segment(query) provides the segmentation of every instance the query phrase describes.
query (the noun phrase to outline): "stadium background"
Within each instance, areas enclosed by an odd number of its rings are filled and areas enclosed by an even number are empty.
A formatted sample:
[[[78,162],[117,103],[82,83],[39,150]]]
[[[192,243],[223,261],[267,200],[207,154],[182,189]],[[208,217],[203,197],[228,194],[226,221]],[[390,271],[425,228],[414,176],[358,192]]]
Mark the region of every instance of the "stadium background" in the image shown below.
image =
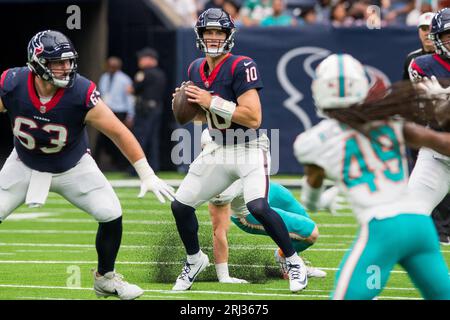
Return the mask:
[[[325,279],[311,279],[307,289],[296,295],[290,293],[284,280],[280,279],[273,257],[274,243],[267,237],[248,235],[232,224],[229,235],[231,275],[252,281],[249,285],[225,285],[217,282],[214,267],[209,267],[197,280],[194,289],[176,296],[170,289],[179,270],[184,254],[168,204],[160,204],[152,194],[136,200],[138,180],[128,180],[120,186],[124,173],[106,173],[116,189],[124,211],[124,235],[117,263],[118,271],[126,276],[126,281],[139,284],[145,291],[144,299],[168,300],[193,299],[265,300],[274,299],[327,299],[333,287],[334,275],[344,254],[353,242],[358,226],[352,213],[345,204],[333,215],[328,212],[317,212],[312,217],[320,228],[320,241],[302,255],[304,259],[329,273]],[[35,33],[44,29],[57,29],[68,35],[73,41],[80,55],[79,72],[97,82],[102,72],[106,57],[116,55],[123,59],[125,72],[131,76],[137,71],[136,51],[147,46],[157,49],[161,55],[160,64],[169,78],[166,106],[162,126],[161,163],[164,171],[176,171],[170,157],[172,144],[168,143],[171,133],[176,127],[170,108],[171,90],[185,78],[188,62],[201,55],[195,48],[193,30],[177,27],[164,17],[156,4],[160,0],[53,0],[41,1],[19,0],[0,0],[0,21],[3,27],[0,60],[0,71],[25,64],[27,43]],[[251,56],[259,64],[265,85],[261,95],[264,106],[264,128],[280,128],[280,173],[301,173],[301,168],[292,157],[292,139],[307,126],[317,122],[310,95],[311,70],[327,51],[351,53],[369,67],[371,79],[382,87],[401,78],[403,61],[407,53],[420,47],[416,27],[384,27],[379,30],[372,30],[365,27],[347,28],[335,28],[323,26],[303,26],[299,28],[240,28],[233,53]],[[51,193],[45,206],[39,210],[20,206],[0,229],[0,299],[93,299],[91,268],[95,267],[97,257],[94,244],[97,225],[93,219],[58,195]],[[380,299],[419,299],[420,295],[402,269],[396,266]],[[197,211],[200,224],[200,238],[203,250],[212,258],[212,236],[210,217],[205,205]],[[0,166],[12,148],[11,130],[6,114],[0,114]],[[67,7],[76,4],[81,8],[81,30],[68,30],[66,24],[68,16]],[[184,175],[171,172],[163,172],[160,176],[176,186]],[[286,185],[298,185],[298,175],[293,180],[281,175],[274,179]],[[442,251],[448,264],[450,260],[450,251],[442,246]],[[81,273],[80,283],[73,276],[78,269]],[[293,95],[303,97],[301,101],[288,100]],[[90,131],[94,149],[95,132]],[[299,199],[299,189],[294,194]]]
[[[108,56],[114,55],[123,59],[123,70],[132,77],[137,70],[136,51],[147,46],[155,48],[160,53],[160,65],[169,78],[162,124],[160,155],[161,170],[170,171],[177,169],[170,159],[171,150],[175,142],[170,142],[171,132],[177,127],[170,109],[171,92],[181,81],[186,79],[186,71],[190,62],[201,54],[195,47],[195,38],[192,28],[180,28],[161,11],[157,1],[145,0],[90,0],[66,1],[0,0],[0,21],[7,21],[2,41],[3,46],[0,58],[0,71],[13,66],[25,65],[26,57],[26,46],[32,35],[44,29],[60,30],[71,38],[79,53],[79,72],[97,82],[103,70],[104,62]],[[301,168],[292,156],[292,142],[296,135],[318,120],[310,97],[311,70],[327,52],[346,52],[353,55],[369,67],[371,79],[383,86],[401,79],[404,58],[407,53],[420,47],[416,28],[404,26],[370,29],[366,27],[335,28],[328,26],[303,26],[298,27],[264,28],[239,28],[233,53],[246,55],[254,58],[260,69],[266,87],[261,93],[264,115],[262,128],[279,130],[279,157],[273,160],[283,159],[278,163],[274,162],[274,169],[279,164],[278,173],[301,173]],[[0,115],[0,164],[4,161],[12,147],[12,134],[6,115]],[[81,8],[81,30],[68,30],[66,24],[70,13],[66,11],[69,6],[75,4]],[[95,132],[90,130],[91,146],[95,148]]]

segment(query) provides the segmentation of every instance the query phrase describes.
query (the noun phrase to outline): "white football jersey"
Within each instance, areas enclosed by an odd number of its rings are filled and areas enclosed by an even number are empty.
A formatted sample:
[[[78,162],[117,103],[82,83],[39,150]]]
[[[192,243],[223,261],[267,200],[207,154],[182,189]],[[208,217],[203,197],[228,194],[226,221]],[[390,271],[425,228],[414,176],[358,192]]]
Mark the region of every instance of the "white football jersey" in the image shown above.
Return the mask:
[[[391,217],[401,213],[417,213],[417,206],[407,192],[408,174],[403,132],[403,121],[390,121],[370,131],[371,140],[359,132],[333,119],[326,119],[307,131],[299,135],[294,144],[294,153],[299,162],[306,164],[313,164],[323,168],[327,176],[334,181],[347,196],[359,221],[366,222],[374,218],[382,218]]]

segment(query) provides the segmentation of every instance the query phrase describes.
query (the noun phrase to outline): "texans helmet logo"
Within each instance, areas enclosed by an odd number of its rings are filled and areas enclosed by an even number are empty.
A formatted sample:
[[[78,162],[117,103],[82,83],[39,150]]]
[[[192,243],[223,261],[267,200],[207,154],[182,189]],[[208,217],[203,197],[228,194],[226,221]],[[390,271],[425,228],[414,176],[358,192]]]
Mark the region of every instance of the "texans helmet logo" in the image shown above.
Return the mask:
[[[39,56],[44,50],[43,46],[42,45],[40,46],[34,47],[33,54],[33,56],[38,57],[39,57]]]

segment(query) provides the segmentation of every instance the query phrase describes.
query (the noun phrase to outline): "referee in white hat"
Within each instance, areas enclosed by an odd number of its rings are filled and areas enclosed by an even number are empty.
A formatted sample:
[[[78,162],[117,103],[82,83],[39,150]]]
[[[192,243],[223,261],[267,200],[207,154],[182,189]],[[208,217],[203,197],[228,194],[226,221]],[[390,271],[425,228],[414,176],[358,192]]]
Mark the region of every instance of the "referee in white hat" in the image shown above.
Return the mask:
[[[420,49],[410,52],[407,56],[405,60],[403,71],[403,80],[410,80],[409,76],[408,69],[411,60],[419,56],[427,54],[434,53],[434,46],[432,40],[428,39],[428,35],[430,31],[430,24],[433,17],[435,13],[427,12],[420,15],[418,25],[417,24],[418,30],[418,34],[422,45]]]

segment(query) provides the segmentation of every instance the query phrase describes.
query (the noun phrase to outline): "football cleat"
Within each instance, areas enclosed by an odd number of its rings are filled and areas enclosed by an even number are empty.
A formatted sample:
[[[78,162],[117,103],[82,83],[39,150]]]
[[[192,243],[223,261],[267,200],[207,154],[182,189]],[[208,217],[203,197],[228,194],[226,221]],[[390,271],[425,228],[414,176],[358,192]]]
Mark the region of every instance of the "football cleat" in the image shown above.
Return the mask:
[[[286,263],[286,259],[279,254],[279,249],[276,249],[274,253],[275,260],[279,265],[281,274],[284,280],[285,279],[289,279],[289,277]],[[306,267],[307,273],[307,277],[310,278],[316,277],[317,278],[322,278],[326,277],[327,273],[324,271],[320,269],[314,267],[309,264],[311,263],[305,260]]]
[[[102,276],[100,275],[94,270],[94,290],[97,296],[106,298],[111,296],[116,297],[122,300],[132,300],[137,298],[145,292],[141,288],[136,285],[129,283],[123,280],[123,276],[117,273],[113,272],[109,272]]]
[[[189,290],[199,273],[205,269],[209,264],[209,259],[207,255],[201,252],[201,256],[196,263],[191,264],[185,261],[182,272],[177,279],[172,289],[174,291],[182,291]]]
[[[450,245],[450,236],[449,236],[445,234],[439,234],[439,238],[440,244],[446,246]]]
[[[304,289],[307,285],[308,281],[307,276],[307,272],[306,267],[304,263],[299,256],[299,260],[298,263],[292,263],[288,261],[286,261],[287,271],[288,269],[289,280],[289,284],[291,292],[295,293]]]

